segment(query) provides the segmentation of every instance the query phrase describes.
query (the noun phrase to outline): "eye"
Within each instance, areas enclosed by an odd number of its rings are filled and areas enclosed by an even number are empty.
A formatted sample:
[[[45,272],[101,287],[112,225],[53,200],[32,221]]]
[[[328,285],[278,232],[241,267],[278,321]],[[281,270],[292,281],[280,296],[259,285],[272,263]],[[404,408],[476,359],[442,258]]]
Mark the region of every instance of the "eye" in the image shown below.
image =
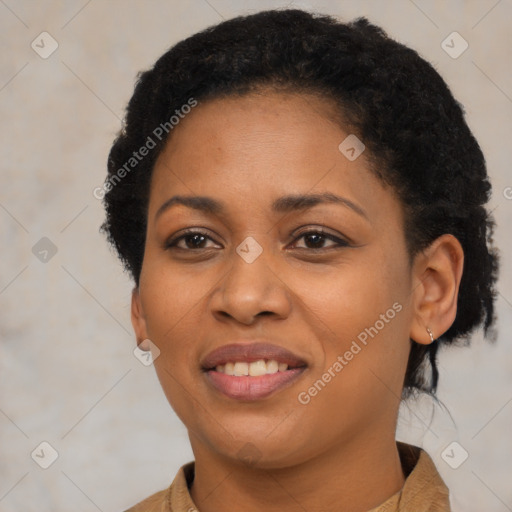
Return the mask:
[[[168,240],[165,245],[166,248],[174,248],[182,250],[197,250],[208,249],[211,247],[205,246],[208,240],[215,242],[206,232],[197,230],[190,229],[183,233]]]
[[[294,247],[300,249],[310,249],[314,250],[333,249],[343,247],[347,247],[350,245],[347,241],[332,234],[328,233],[321,229],[314,229],[303,232],[297,236],[294,242],[294,246],[298,240],[304,239],[305,246],[301,247]],[[332,244],[326,247],[325,243],[330,241]]]
[[[297,236],[292,244],[293,248],[301,249],[320,250],[327,250],[350,246],[349,242],[341,238],[327,232],[321,229],[311,229],[301,233]],[[173,237],[165,243],[165,249],[176,249],[186,251],[196,251],[214,248],[214,246],[208,246],[208,241],[216,243],[207,232],[193,229],[189,229]],[[297,242],[302,239],[304,240],[304,246],[297,246]],[[325,246],[326,242],[330,242],[330,245]]]

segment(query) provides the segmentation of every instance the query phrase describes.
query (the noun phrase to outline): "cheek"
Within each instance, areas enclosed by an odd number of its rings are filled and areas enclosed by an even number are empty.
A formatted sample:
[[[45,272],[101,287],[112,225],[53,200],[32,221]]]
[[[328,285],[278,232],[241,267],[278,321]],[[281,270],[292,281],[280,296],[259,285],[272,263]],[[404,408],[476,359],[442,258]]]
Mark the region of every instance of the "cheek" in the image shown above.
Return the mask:
[[[195,383],[190,370],[198,365],[197,353],[199,342],[204,335],[203,327],[206,321],[204,312],[207,291],[215,284],[215,279],[206,272],[200,273],[193,277],[184,272],[175,272],[162,265],[156,273],[147,272],[140,284],[141,296],[145,312],[148,337],[156,344],[161,353],[155,362],[155,368],[167,398],[178,413],[181,408],[175,401],[180,400]]]
[[[295,304],[303,303],[306,307],[305,312],[311,316],[309,323],[320,320],[328,335],[343,342],[347,340],[356,338],[358,334],[378,322],[377,328],[382,329],[382,321],[380,315],[385,315],[384,321],[395,319],[399,306],[392,307],[397,303],[404,308],[403,302],[408,298],[408,281],[405,273],[407,266],[396,257],[394,261],[386,260],[381,254],[361,251],[355,252],[340,265],[314,272],[307,268],[295,268],[288,274],[281,274],[290,290],[294,291],[300,299]]]
[[[215,282],[209,283],[207,273],[192,277],[183,273],[172,272],[163,265],[154,274],[147,272],[144,281],[141,277],[141,298],[145,307],[148,336],[160,348],[160,355],[154,362],[155,369],[162,388],[171,406],[183,423],[189,426],[194,424],[196,418],[204,414],[204,409],[193,399],[196,394],[197,376],[190,371],[197,365],[198,340],[205,334],[201,331],[205,316],[198,313],[204,305],[205,293]]]
[[[341,400],[352,411],[384,411],[396,402],[401,393],[401,387],[409,350],[408,325],[409,320],[408,305],[410,296],[407,259],[396,252],[393,259],[385,257],[384,251],[369,251],[324,276],[301,276],[296,273],[296,279],[307,283],[302,299],[311,315],[310,325],[316,324],[324,327],[325,336],[321,339],[324,352],[323,358],[316,358],[316,362],[307,385],[312,387],[303,389],[319,409],[328,409]],[[341,411],[337,421],[345,422]]]
[[[171,265],[165,257],[160,256],[154,259],[153,265],[143,268],[140,281],[140,292],[147,322],[149,335],[166,342],[174,338],[184,327],[199,306],[210,288],[215,285],[215,277],[212,272],[197,270],[191,271]]]

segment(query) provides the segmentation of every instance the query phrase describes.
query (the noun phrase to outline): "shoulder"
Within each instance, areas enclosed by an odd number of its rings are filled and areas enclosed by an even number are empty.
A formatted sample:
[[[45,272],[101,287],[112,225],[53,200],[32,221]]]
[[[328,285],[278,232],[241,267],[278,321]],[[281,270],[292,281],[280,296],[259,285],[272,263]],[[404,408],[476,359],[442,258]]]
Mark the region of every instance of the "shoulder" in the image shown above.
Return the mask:
[[[177,512],[195,510],[197,510],[191,498],[189,491],[192,482],[194,478],[195,464],[193,461],[182,466],[177,473],[170,487],[152,495],[125,511],[126,512],[169,512],[173,511]]]
[[[399,450],[405,475],[407,475],[406,481],[401,493],[399,511],[414,510],[418,512],[450,512],[449,495],[449,491],[437,470],[433,461],[427,452],[420,448],[402,443],[398,443]]]
[[[130,508],[124,512],[167,512],[166,504],[167,504],[168,489],[165,489],[156,493],[152,495]]]

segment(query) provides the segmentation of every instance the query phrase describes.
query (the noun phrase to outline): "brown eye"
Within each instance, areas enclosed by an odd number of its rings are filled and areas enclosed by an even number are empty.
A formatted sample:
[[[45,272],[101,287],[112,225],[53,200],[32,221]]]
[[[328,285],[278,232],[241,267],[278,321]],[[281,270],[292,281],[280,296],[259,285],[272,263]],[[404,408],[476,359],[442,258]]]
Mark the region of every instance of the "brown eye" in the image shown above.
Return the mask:
[[[215,241],[204,232],[200,231],[190,231],[178,236],[171,239],[166,243],[165,247],[168,249],[176,248],[182,250],[195,250],[208,249],[211,248],[206,245],[209,240],[213,242]]]
[[[310,233],[303,236],[306,245],[310,248],[321,248],[325,242],[327,240],[326,239],[325,235],[318,233]]]
[[[183,237],[182,237],[180,241],[184,241],[186,246],[186,248],[195,249],[199,248],[203,248],[204,244],[207,239],[208,238],[201,234],[190,234],[192,235],[187,235]]]
[[[350,244],[342,239],[333,235],[320,230],[311,230],[300,234],[299,234],[294,243],[297,249],[311,249],[313,250],[318,249],[330,249],[342,247],[346,247]],[[302,239],[304,240],[304,247],[296,246],[297,241]],[[332,245],[325,246],[326,241],[332,242]]]

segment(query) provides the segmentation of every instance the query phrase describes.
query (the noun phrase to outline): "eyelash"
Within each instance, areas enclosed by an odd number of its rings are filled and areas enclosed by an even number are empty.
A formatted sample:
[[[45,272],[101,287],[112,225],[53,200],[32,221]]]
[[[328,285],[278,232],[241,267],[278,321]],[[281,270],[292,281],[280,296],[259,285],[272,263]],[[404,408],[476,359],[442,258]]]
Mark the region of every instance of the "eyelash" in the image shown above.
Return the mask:
[[[294,243],[308,235],[314,234],[321,235],[325,241],[325,238],[336,243],[336,246],[314,248],[302,247],[296,249],[316,252],[319,251],[325,251],[342,248],[351,246],[349,242],[343,239],[329,233],[320,228],[316,229],[311,229],[298,234],[295,238],[292,243]],[[177,247],[177,244],[182,240],[195,235],[199,235],[216,242],[207,233],[207,232],[191,228],[187,230],[182,234],[167,241],[165,245],[165,249],[176,249],[184,251],[198,252],[202,250],[208,250],[208,248],[202,248],[194,249]]]

